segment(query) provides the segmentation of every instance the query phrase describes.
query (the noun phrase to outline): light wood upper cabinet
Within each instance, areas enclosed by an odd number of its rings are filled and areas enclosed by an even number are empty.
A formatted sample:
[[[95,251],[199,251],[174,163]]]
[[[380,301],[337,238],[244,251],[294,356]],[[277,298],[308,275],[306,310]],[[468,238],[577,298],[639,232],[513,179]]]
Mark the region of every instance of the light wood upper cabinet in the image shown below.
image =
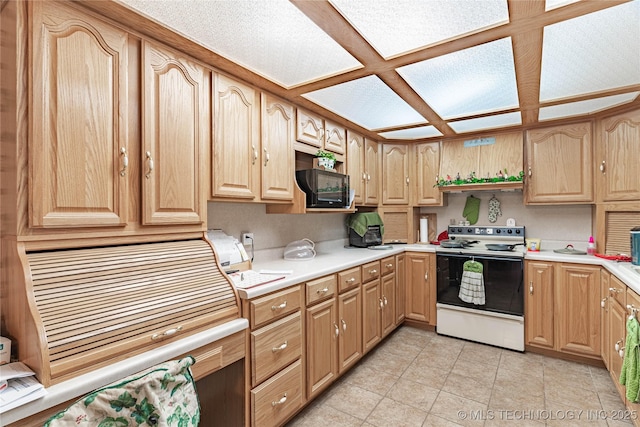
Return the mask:
[[[263,199],[278,200],[293,200],[294,172],[294,152],[293,145],[295,134],[294,110],[291,105],[269,94],[263,92],[261,96],[262,148],[261,154],[262,166],[262,190],[261,195]]]
[[[366,175],[364,204],[369,205],[378,205],[380,200],[379,192],[380,194],[381,156],[381,152],[378,143],[365,138],[365,171]]]
[[[526,285],[525,302],[525,332],[526,344],[550,349],[554,349],[554,263],[543,262],[525,261],[525,281]]]
[[[325,127],[325,132],[324,149],[333,152],[337,154],[345,154],[346,148],[346,130],[344,127],[330,121],[326,120],[324,125]]]
[[[210,143],[210,71],[173,51],[143,40],[142,80],[144,101],[142,105],[143,126],[142,131],[142,196],[143,224],[179,224],[204,223],[206,216],[206,202],[203,188],[207,147]]]
[[[443,205],[443,195],[436,185],[436,177],[439,173],[440,155],[440,142],[419,143],[415,148],[415,156],[414,165],[415,163],[414,183],[412,186],[416,192],[414,199],[416,205]]]
[[[408,205],[410,202],[411,187],[410,168],[410,149],[408,145],[404,144],[382,144],[382,203],[386,205]]]
[[[527,131],[526,142],[527,169],[526,174],[526,194],[525,203],[530,204],[589,203],[594,202],[593,180],[591,122],[575,124]]]
[[[260,174],[261,170],[260,157],[260,96],[259,91],[252,87],[233,80],[221,74],[216,74],[214,88],[214,114],[215,118],[212,167],[212,197],[226,197],[250,200],[260,200]]]
[[[364,159],[364,137],[347,129],[347,173],[350,178],[350,189],[354,190],[354,203],[360,205],[364,203],[365,197],[365,187],[366,179]]]
[[[597,164],[599,168],[598,176],[599,201],[607,202],[612,201],[626,201],[631,200],[636,201],[640,200],[640,182],[637,169],[640,162],[640,152],[638,148],[640,144],[640,109],[630,112],[618,115],[602,120],[600,144],[598,151]]]
[[[324,122],[322,118],[305,110],[298,108],[296,112],[297,119],[296,126],[296,140],[322,149],[324,145],[324,135],[325,133]]]
[[[31,27],[31,83],[29,112],[31,131],[29,142],[29,226],[39,228],[55,228],[107,226],[125,226],[127,221],[128,183],[130,144],[127,133],[128,101],[128,64],[127,33],[62,5],[30,1],[29,6],[33,21]]]

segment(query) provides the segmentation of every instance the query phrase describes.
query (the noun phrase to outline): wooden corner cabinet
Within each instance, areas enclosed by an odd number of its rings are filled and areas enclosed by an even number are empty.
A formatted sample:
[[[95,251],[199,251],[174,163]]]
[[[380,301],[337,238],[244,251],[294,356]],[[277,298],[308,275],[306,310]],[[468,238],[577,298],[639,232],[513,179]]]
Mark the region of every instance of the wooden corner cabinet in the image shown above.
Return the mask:
[[[532,204],[593,203],[594,197],[592,139],[592,122],[586,122],[570,125],[555,126],[548,128],[528,130],[526,134],[526,169],[525,203]]]

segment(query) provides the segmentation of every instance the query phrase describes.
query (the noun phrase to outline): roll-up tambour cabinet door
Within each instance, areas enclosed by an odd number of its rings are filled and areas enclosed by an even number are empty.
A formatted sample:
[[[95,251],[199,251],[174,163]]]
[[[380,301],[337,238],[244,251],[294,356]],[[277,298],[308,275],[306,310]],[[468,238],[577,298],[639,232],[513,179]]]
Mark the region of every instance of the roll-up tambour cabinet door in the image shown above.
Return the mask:
[[[55,383],[126,357],[149,350],[170,340],[177,339],[239,317],[239,300],[233,287],[219,268],[211,245],[205,240],[180,241],[108,247],[28,253],[34,297],[46,336],[46,348],[42,348],[50,363],[51,383]]]

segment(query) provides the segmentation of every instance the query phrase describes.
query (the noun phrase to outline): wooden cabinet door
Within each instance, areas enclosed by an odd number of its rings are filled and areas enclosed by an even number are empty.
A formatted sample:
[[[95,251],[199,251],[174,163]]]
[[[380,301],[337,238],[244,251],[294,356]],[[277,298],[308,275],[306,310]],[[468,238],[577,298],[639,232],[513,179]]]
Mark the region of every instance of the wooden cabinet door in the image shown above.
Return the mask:
[[[337,359],[337,350],[339,330],[336,320],[336,300],[333,298],[306,309],[307,350],[306,355],[307,377],[307,398],[311,399],[335,380],[338,372]]]
[[[594,190],[592,168],[592,134],[590,122],[559,126],[542,129],[527,130],[526,147],[527,160],[526,181],[526,203],[532,204],[573,203],[594,203]]]
[[[639,317],[637,309],[640,309],[640,296],[635,292],[631,288],[627,287],[626,292],[626,303],[627,311],[626,313],[627,317],[625,322],[629,320],[629,316],[634,315],[637,321]],[[627,398],[625,397],[626,405],[628,409],[634,413],[638,413],[640,409],[640,403],[635,403]],[[625,324],[625,330],[626,328],[626,322]]]
[[[294,172],[294,152],[293,143],[295,132],[295,125],[292,106],[268,94],[262,92],[262,111],[261,115],[262,127],[262,194],[262,199],[283,200],[293,200],[293,189],[295,177]]]
[[[212,163],[212,197],[227,197],[248,200],[260,199],[260,98],[258,90],[252,87],[233,80],[221,74],[216,74],[214,89],[214,115],[215,119]]]
[[[396,279],[395,272],[391,274],[388,274],[382,277],[381,282],[381,298],[383,303],[381,313],[381,328],[382,338],[395,329],[395,316],[396,294]]]
[[[608,369],[622,399],[625,400],[625,387],[619,383],[619,380],[623,362],[623,358],[615,347],[622,348],[626,345],[626,330],[627,312],[625,307],[612,298],[609,298],[611,302],[609,312],[609,350],[611,353],[609,365]]]
[[[600,201],[609,201],[640,200],[640,181],[638,177],[637,167],[640,163],[640,150],[638,150],[638,141],[640,141],[640,109],[631,112],[604,119],[601,125],[601,140],[600,155],[597,162],[600,170],[599,175]]]
[[[574,264],[561,264],[555,288],[555,311],[554,315],[556,328],[557,350],[561,351],[589,355],[600,356],[600,267]]]
[[[430,287],[431,282],[437,279],[430,274],[430,267],[431,255],[426,253],[410,253],[406,255],[406,267],[407,271],[406,284],[406,298],[405,303],[406,311],[405,315],[407,319],[415,320],[427,323],[430,321]]]
[[[413,187],[416,192],[414,199],[416,205],[442,205],[442,194],[436,185],[435,187],[436,179],[439,173],[440,153],[440,142],[420,143],[415,148],[415,174]]]
[[[379,278],[362,285],[363,301],[362,306],[363,328],[363,351],[365,354],[375,346],[382,339],[381,328],[381,315],[383,303],[380,289],[381,283]]]
[[[369,205],[378,205],[380,199],[379,192],[380,194],[381,164],[381,152],[378,143],[365,138],[365,165],[366,179],[364,204]]]
[[[362,356],[362,297],[361,288],[359,287],[338,296],[338,326],[340,330],[338,350],[338,367],[340,373],[348,369],[356,363]]]
[[[324,144],[325,132],[323,119],[319,116],[302,109],[298,108],[296,112],[296,140],[318,148],[323,148]]]
[[[404,321],[405,315],[406,272],[406,258],[405,254],[396,255],[396,293],[395,316],[395,324],[400,325]]]
[[[410,202],[410,180],[409,171],[410,151],[408,145],[392,144],[382,144],[382,171],[381,175],[382,187],[382,203],[392,205],[408,205]]]
[[[31,125],[29,143],[29,227],[65,227],[126,226],[127,217],[128,189],[127,183],[129,146],[127,130],[128,106],[128,70],[127,33],[60,4],[44,2],[29,2],[28,6],[33,19],[31,27],[31,97],[28,111]]]
[[[609,284],[611,275],[607,270],[602,269],[600,278],[601,290],[600,294],[601,302],[600,316],[601,322],[601,329],[600,327],[601,335],[601,356],[606,368],[609,368],[611,353],[609,343],[610,338],[609,337],[610,329],[609,331],[610,311],[612,302],[612,298],[609,297]]]
[[[142,76],[144,99],[142,110],[143,121],[142,134],[142,221],[144,225],[201,224],[205,229],[206,211],[206,200],[203,188],[207,147],[210,143],[210,71],[173,51],[143,40],[143,71]]]
[[[414,208],[408,207],[380,207],[378,211],[384,224],[384,232],[383,239],[384,243],[415,243],[414,230]]]
[[[553,263],[525,261],[525,280],[526,284],[525,305],[525,330],[526,344],[552,349],[554,348],[554,273]]]
[[[346,146],[346,131],[344,127],[330,121],[326,120],[325,123],[325,135],[324,146],[325,150],[333,152],[337,154],[345,154]]]
[[[366,176],[364,162],[364,138],[360,135],[347,129],[347,173],[350,177],[350,189],[354,190],[355,194],[354,199],[354,203],[360,205],[364,203],[365,196],[364,192],[365,190]]]

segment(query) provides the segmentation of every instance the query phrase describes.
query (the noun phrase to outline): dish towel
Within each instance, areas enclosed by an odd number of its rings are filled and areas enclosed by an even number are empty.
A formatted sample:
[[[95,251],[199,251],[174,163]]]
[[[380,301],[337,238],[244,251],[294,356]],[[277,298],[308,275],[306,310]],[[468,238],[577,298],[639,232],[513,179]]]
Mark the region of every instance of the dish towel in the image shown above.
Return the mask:
[[[378,213],[374,212],[367,213],[360,213],[352,214],[348,216],[346,221],[348,227],[352,229],[360,236],[364,236],[368,229],[368,226],[374,226],[379,225],[380,227],[381,234],[384,234],[384,226],[381,218]]]
[[[476,198],[471,194],[466,200],[465,206],[463,210],[462,214],[469,222],[472,225],[477,223],[479,215],[480,199]]]
[[[463,265],[463,271],[459,293],[459,297],[462,301],[476,305],[485,305],[485,292],[483,276],[483,265],[480,263],[472,260],[468,260]]]
[[[624,358],[619,381],[621,384],[626,386],[626,396],[631,402],[639,402],[640,380],[640,359],[639,355],[640,335],[640,325],[634,315],[628,317],[627,324],[627,336],[625,346]]]

